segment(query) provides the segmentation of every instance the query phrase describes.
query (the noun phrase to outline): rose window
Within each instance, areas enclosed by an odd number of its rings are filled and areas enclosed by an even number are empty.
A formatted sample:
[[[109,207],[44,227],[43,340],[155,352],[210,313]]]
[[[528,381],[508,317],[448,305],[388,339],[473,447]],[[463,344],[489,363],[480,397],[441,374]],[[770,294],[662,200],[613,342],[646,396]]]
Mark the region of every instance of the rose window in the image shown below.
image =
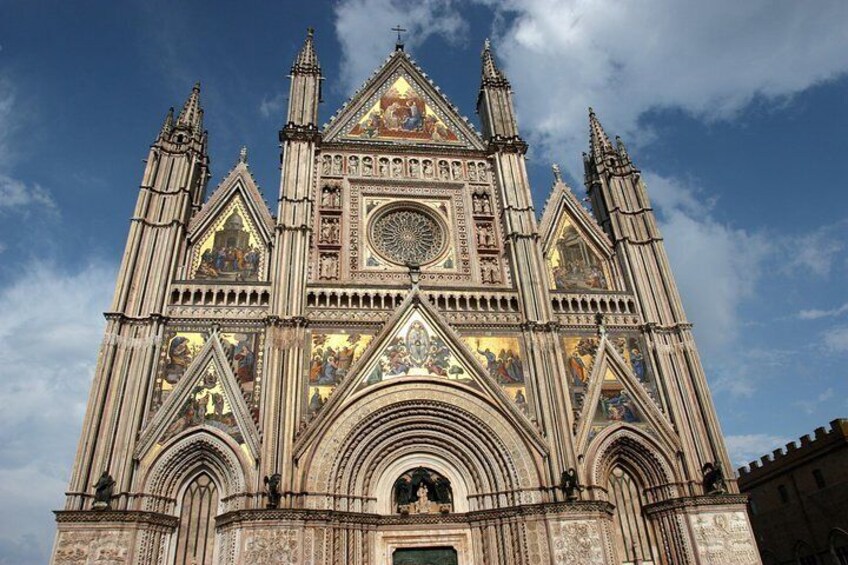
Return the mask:
[[[377,252],[386,259],[396,264],[420,266],[436,260],[444,250],[446,240],[444,231],[438,219],[426,210],[417,208],[392,208],[379,214],[371,224],[371,242]]]

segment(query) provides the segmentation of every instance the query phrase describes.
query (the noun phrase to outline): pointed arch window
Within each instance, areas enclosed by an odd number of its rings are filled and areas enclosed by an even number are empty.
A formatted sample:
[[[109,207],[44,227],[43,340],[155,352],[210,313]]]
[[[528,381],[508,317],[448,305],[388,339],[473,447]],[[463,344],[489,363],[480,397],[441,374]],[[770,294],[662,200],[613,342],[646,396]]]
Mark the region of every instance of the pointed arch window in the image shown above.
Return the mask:
[[[207,473],[201,473],[194,478],[185,489],[180,503],[180,516],[174,561],[174,565],[210,565],[214,563],[215,529],[214,519],[218,511],[219,494],[216,484]]]
[[[615,505],[614,519],[618,549],[618,553],[623,559],[623,563],[654,563],[654,543],[652,531],[648,522],[643,513],[643,499],[642,494],[643,488],[636,478],[621,466],[617,465],[611,469],[608,481],[608,489],[610,501]]]

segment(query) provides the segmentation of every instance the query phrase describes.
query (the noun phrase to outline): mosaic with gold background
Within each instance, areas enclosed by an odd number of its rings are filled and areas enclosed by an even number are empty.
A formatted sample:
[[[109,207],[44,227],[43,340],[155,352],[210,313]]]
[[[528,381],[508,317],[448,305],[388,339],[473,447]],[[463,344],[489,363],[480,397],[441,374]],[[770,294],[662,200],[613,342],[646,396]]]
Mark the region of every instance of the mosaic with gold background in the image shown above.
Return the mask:
[[[206,231],[201,241],[195,247],[190,278],[223,281],[251,281],[260,280],[264,275],[266,259],[265,246],[258,234],[241,197],[235,197],[219,214],[211,228]]]
[[[351,333],[316,333],[312,335],[312,343],[308,371],[307,413],[312,414],[316,413],[325,404],[336,387],[346,376],[350,368],[361,356],[373,339],[373,335],[353,332]]]
[[[259,418],[261,354],[262,332],[221,332],[219,336],[233,374],[239,386],[252,417],[257,423]],[[197,331],[169,331],[165,335],[160,355],[160,359],[151,407],[151,414],[158,410],[181,379],[206,342],[207,334]]]
[[[589,386],[589,381],[593,368],[600,340],[596,334],[590,335],[571,335],[563,338],[563,344],[566,357],[566,378],[569,388],[572,392],[572,398],[576,409],[582,408],[582,403]],[[626,333],[624,334],[612,334],[608,338],[619,354],[629,366],[638,381],[656,402],[656,385],[650,365],[646,357],[644,342],[640,334],[636,333]]]
[[[372,139],[403,140],[419,142],[448,143],[456,143],[460,141],[457,136],[439,115],[410,84],[405,76],[398,76],[385,91],[353,126],[348,133],[348,137],[364,139]]]
[[[244,444],[244,437],[239,427],[229,399],[221,384],[220,379],[214,364],[210,363],[201,378],[188,396],[174,419],[166,429],[160,440],[162,444],[172,437],[189,428],[201,425],[210,426],[218,429],[229,435],[239,444]]]
[[[476,335],[463,337],[462,339],[488,373],[502,388],[507,395],[523,413],[528,414],[527,394],[525,382],[525,368],[522,351],[518,337],[505,335],[486,336]]]
[[[552,288],[558,290],[576,291],[585,290],[610,290],[608,268],[595,252],[586,242],[568,218],[563,218],[554,241],[547,254],[547,260]]]

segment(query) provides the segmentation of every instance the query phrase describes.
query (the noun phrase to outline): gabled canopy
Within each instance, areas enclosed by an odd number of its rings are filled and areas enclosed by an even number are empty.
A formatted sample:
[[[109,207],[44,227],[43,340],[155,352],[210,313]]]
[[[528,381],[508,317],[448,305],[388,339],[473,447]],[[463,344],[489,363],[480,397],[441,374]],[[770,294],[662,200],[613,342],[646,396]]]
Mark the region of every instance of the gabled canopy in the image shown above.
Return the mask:
[[[546,449],[542,438],[502,389],[481,365],[459,336],[429,303],[414,290],[371,343],[365,353],[353,365],[344,381],[334,392],[313,423],[298,440],[296,449],[299,453],[327,426],[334,421],[334,415],[347,409],[351,403],[378,388],[417,379],[448,381],[463,389],[483,397],[510,421],[525,437],[541,451]],[[401,349],[409,355],[397,355]]]
[[[325,127],[324,140],[328,142],[357,141],[369,143],[384,143],[414,145],[461,147],[478,150],[485,149],[480,136],[471,124],[444,95],[407,53],[396,49],[372,75],[366,83],[346,102]]]
[[[194,241],[214,220],[221,211],[231,200],[234,195],[240,195],[247,207],[253,221],[262,234],[263,239],[269,244],[272,239],[274,224],[272,217],[256,183],[247,165],[246,158],[242,158],[214,190],[211,196],[199,211],[195,214],[190,223],[188,232],[190,240]]]
[[[140,437],[136,451],[136,457],[141,457],[152,448],[155,443],[164,443],[188,430],[203,428],[224,433],[254,457],[258,457],[259,439],[258,433],[237,381],[232,371],[218,334],[214,332],[150,422]]]
[[[602,430],[611,426],[631,426],[645,430],[665,444],[675,450],[679,448],[679,441],[666,417],[659,409],[626,362],[618,352],[605,334],[601,339],[588,381],[589,385],[584,402],[577,433],[576,444],[579,451],[584,453],[592,439]]]

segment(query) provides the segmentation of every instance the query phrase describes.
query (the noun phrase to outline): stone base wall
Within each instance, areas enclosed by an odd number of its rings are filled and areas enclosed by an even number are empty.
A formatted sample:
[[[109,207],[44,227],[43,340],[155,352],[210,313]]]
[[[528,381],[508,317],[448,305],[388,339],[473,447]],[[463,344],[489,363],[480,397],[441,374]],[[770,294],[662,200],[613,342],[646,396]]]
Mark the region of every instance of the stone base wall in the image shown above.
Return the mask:
[[[460,565],[482,565],[501,563],[512,565],[610,565],[622,562],[615,552],[615,533],[611,505],[603,501],[530,505],[482,512],[408,517],[295,509],[279,510],[243,510],[226,513],[217,518],[216,565],[391,565],[391,553],[399,547],[451,546],[457,550]],[[744,507],[744,497],[729,495],[724,496],[679,498],[645,507],[655,525],[664,524],[662,535],[663,555],[658,562],[712,565],[752,565],[761,563]],[[173,516],[142,512],[57,512],[59,527],[51,565],[127,565],[131,564],[150,565],[168,562],[177,521]]]
[[[676,523],[679,527],[678,532],[670,532],[668,527],[662,530],[667,551],[674,551],[678,557],[699,565],[761,565],[761,560],[747,513],[747,497],[743,495],[709,495],[696,497],[685,497],[668,500],[646,507],[645,512],[657,523]]]

